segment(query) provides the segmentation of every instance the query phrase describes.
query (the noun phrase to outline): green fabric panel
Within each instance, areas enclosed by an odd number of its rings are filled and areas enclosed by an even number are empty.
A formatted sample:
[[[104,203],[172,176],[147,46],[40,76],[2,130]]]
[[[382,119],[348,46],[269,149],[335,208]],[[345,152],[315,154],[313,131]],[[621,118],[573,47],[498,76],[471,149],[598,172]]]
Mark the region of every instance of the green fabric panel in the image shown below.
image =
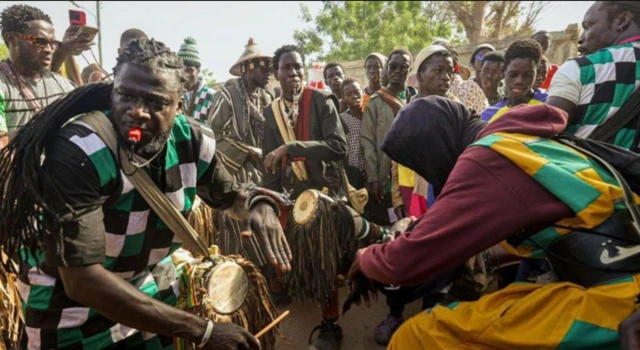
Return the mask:
[[[618,332],[581,321],[575,320],[571,327],[557,348],[557,350],[617,350],[620,348]]]
[[[82,331],[78,328],[63,328],[61,329],[57,329],[57,343],[58,347],[63,347],[71,345],[78,342],[84,341]]]
[[[602,124],[608,113],[610,108],[610,103],[601,103],[597,104],[591,104],[587,106],[587,110],[584,119],[581,123],[583,125],[598,125]]]
[[[110,270],[109,271],[113,269],[116,263],[117,259],[117,258],[106,256],[105,259],[103,266],[106,270]]]
[[[581,83],[583,86],[589,84],[594,84],[595,82],[595,75],[596,77],[595,69],[593,65],[590,65],[586,66],[580,67],[580,75]]]
[[[54,287],[52,286],[31,285],[29,294],[27,302],[29,307],[33,309],[42,310],[48,310],[50,301],[53,291]]]
[[[623,45],[619,45],[615,47],[601,50],[589,55],[588,57],[590,61],[591,61],[593,65],[598,64],[602,64],[613,63],[614,59],[610,50],[610,49],[619,48],[629,47],[628,43]]]
[[[538,246],[547,247],[555,240],[561,237],[561,236],[554,227],[550,226],[538,232],[525,241],[524,244],[533,248],[536,252],[531,254],[534,256],[539,256],[544,255],[544,251],[538,248]],[[537,245],[533,243],[534,241]]]
[[[446,306],[448,308],[452,310],[456,308],[459,304],[459,302],[455,301],[457,302],[453,302]]]
[[[143,233],[137,233],[139,234],[126,235],[125,238],[124,244],[120,253],[119,256],[123,257],[127,257],[136,255],[140,253],[144,244],[145,234]]]
[[[496,142],[502,139],[503,139],[503,137],[498,135],[493,134],[485,137],[479,140],[472,144],[472,146],[482,146],[489,147],[489,148]]]
[[[579,213],[587,207],[590,203],[601,195],[598,190],[571,174],[565,171],[555,164],[549,162],[534,174],[533,178],[576,213]],[[560,174],[565,175],[567,176],[560,176]]]
[[[618,183],[613,176],[609,172],[609,171],[604,168],[600,163],[595,160],[591,159],[589,159],[589,163],[593,166],[592,167],[604,182],[611,185],[618,186]]]
[[[156,222],[156,228],[162,230],[167,230],[169,229],[167,225],[159,218],[158,218]]]
[[[184,213],[191,210],[195,199],[196,192],[196,188],[190,187],[183,189],[184,202],[184,206],[182,211],[184,215]]]
[[[129,192],[120,196],[119,197],[116,202],[113,208],[127,213],[130,213],[132,209],[133,201],[136,192],[137,191],[133,190]]]
[[[20,248],[20,253],[22,261],[26,262],[29,266],[34,267],[38,266],[38,262],[43,262],[45,258],[45,254],[43,250],[38,250],[36,251],[36,255],[35,257],[30,253],[28,248],[24,247]]]
[[[114,344],[111,335],[110,331],[107,331],[94,335],[83,340],[82,342],[84,349],[103,349],[108,347]]]
[[[616,135],[614,141],[614,145],[621,147],[625,149],[630,149],[633,145],[634,140],[637,132],[635,129],[628,129],[624,128],[619,130]]]
[[[101,186],[105,186],[109,181],[115,180],[117,175],[117,171],[115,166],[115,162],[111,153],[108,148],[105,147],[94,153],[89,156],[97,171],[100,181]]]
[[[633,275],[629,277],[627,277],[619,279],[605,283],[607,285],[612,285],[626,283],[635,283]]]
[[[140,288],[142,292],[156,299],[160,300],[159,297],[159,291],[157,285],[154,280],[144,285]]]
[[[176,116],[174,125],[172,129],[172,133],[173,137],[176,142],[186,141],[190,141],[192,138],[191,132],[191,128],[186,117],[183,115]]]
[[[165,169],[167,170],[171,168],[180,164],[178,155],[174,140],[170,139],[167,142],[167,149],[165,161]]]
[[[635,90],[635,84],[617,84],[615,87],[614,101],[613,99],[611,106],[614,107],[621,107],[629,98]]]
[[[209,168],[210,164],[209,162],[204,161],[200,159],[197,164],[197,180],[200,180],[201,178],[207,170]]]
[[[527,144],[527,147],[531,150],[549,161],[553,161],[557,165],[573,174],[591,167],[591,163],[584,162],[582,158],[577,155],[565,146],[559,144],[551,141],[544,140]]]

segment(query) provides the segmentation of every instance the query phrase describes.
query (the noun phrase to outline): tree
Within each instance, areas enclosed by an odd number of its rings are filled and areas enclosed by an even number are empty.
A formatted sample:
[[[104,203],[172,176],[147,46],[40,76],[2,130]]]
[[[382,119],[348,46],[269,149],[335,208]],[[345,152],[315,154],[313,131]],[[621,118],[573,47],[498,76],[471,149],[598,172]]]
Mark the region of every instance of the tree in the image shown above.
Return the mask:
[[[212,88],[213,88],[216,83],[217,83],[217,79],[215,78],[214,77],[214,73],[205,68],[200,71],[200,75],[204,81],[206,85]]]
[[[471,43],[476,43],[485,40],[501,39],[508,36],[518,36],[531,33],[537,21],[545,8],[549,5],[550,1],[530,1],[528,7],[524,1],[450,1],[446,3],[448,8],[455,17],[462,25],[466,33],[467,40]]]
[[[438,38],[444,37],[456,39],[455,20],[448,11],[442,11],[441,2],[433,1],[323,1],[323,9],[314,19],[307,7],[301,3],[301,19],[312,27],[301,31],[295,30],[294,39],[307,56],[316,55],[316,59],[345,61],[362,59],[372,52],[387,54],[396,48],[406,48],[414,54]]]
[[[8,48],[6,45],[7,44],[0,44],[0,61],[5,59],[9,57],[9,53]]]

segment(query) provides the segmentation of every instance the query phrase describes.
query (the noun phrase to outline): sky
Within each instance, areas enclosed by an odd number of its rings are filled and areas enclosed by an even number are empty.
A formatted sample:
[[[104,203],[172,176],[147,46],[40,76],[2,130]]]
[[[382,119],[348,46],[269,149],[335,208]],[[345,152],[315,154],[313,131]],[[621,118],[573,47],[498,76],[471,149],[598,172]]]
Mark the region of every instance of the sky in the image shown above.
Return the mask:
[[[271,54],[280,46],[294,43],[293,34],[296,29],[306,29],[306,24],[299,18],[301,1],[264,1],[256,2],[244,1],[222,2],[170,1],[101,1],[102,42],[104,67],[109,71],[114,67],[121,33],[128,28],[138,28],[177,51],[186,36],[192,36],[197,40],[202,66],[213,72],[216,79],[223,81],[231,77],[228,71],[240,56],[250,37],[254,39],[263,53]],[[547,8],[536,25],[537,30],[544,29],[550,31],[564,30],[568,24],[581,22],[586,11],[594,1],[553,1]],[[26,2],[2,1],[0,5],[2,9],[14,4],[25,3],[39,8],[51,17],[56,31],[56,38],[61,39],[69,23],[68,10],[75,8],[70,1],[30,1]],[[74,1],[87,10],[87,25],[96,26],[96,1]],[[322,9],[321,1],[304,1],[314,15]],[[81,68],[88,65],[81,55],[77,59]],[[90,63],[95,63],[90,52],[83,54]],[[98,58],[97,47],[92,50]]]

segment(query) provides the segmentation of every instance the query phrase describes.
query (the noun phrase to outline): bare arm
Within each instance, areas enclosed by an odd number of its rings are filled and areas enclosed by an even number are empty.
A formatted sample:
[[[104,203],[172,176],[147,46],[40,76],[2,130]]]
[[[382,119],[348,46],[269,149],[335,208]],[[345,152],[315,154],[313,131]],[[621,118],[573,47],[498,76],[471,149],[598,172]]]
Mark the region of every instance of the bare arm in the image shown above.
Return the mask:
[[[577,109],[577,105],[569,100],[561,97],[551,96],[546,100],[545,104],[564,110],[568,114],[569,118],[568,124],[572,124],[575,117],[575,112]]]
[[[106,270],[100,264],[93,264],[84,266],[58,268],[61,276],[65,291],[70,298],[82,304],[95,309],[102,315],[111,320],[141,331],[183,338],[198,343],[205,332],[207,322],[198,316],[185,312],[163,303],[145,294],[113,273]]]

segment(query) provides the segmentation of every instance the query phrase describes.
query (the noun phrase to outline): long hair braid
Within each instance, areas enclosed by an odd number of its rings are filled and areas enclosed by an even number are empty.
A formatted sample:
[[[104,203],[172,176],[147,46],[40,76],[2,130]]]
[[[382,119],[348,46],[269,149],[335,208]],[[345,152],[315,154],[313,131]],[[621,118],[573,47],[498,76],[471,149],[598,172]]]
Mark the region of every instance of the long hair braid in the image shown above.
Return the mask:
[[[61,217],[44,199],[44,188],[55,193],[47,193],[47,197],[53,198],[67,207],[72,216],[76,214],[52,185],[52,180],[43,167],[42,157],[48,145],[54,140],[63,126],[74,117],[97,110],[106,110],[111,108],[111,96],[113,89],[113,83],[96,83],[79,87],[60,99],[54,102],[39,112],[17,132],[6,147],[0,151],[0,248],[11,258],[22,261],[24,257],[18,253],[21,248],[27,248],[31,256],[35,258],[42,242],[45,229],[42,216],[45,214],[54,219],[47,221],[46,229],[57,233],[61,228]],[[131,42],[118,58],[117,64],[113,71],[117,72],[124,63],[132,63],[147,67],[152,70],[160,69],[165,70],[170,69],[178,77],[175,88],[180,92],[184,78],[181,60],[163,44],[152,39],[138,39]],[[10,272],[15,268],[11,262],[0,259],[3,266]]]

